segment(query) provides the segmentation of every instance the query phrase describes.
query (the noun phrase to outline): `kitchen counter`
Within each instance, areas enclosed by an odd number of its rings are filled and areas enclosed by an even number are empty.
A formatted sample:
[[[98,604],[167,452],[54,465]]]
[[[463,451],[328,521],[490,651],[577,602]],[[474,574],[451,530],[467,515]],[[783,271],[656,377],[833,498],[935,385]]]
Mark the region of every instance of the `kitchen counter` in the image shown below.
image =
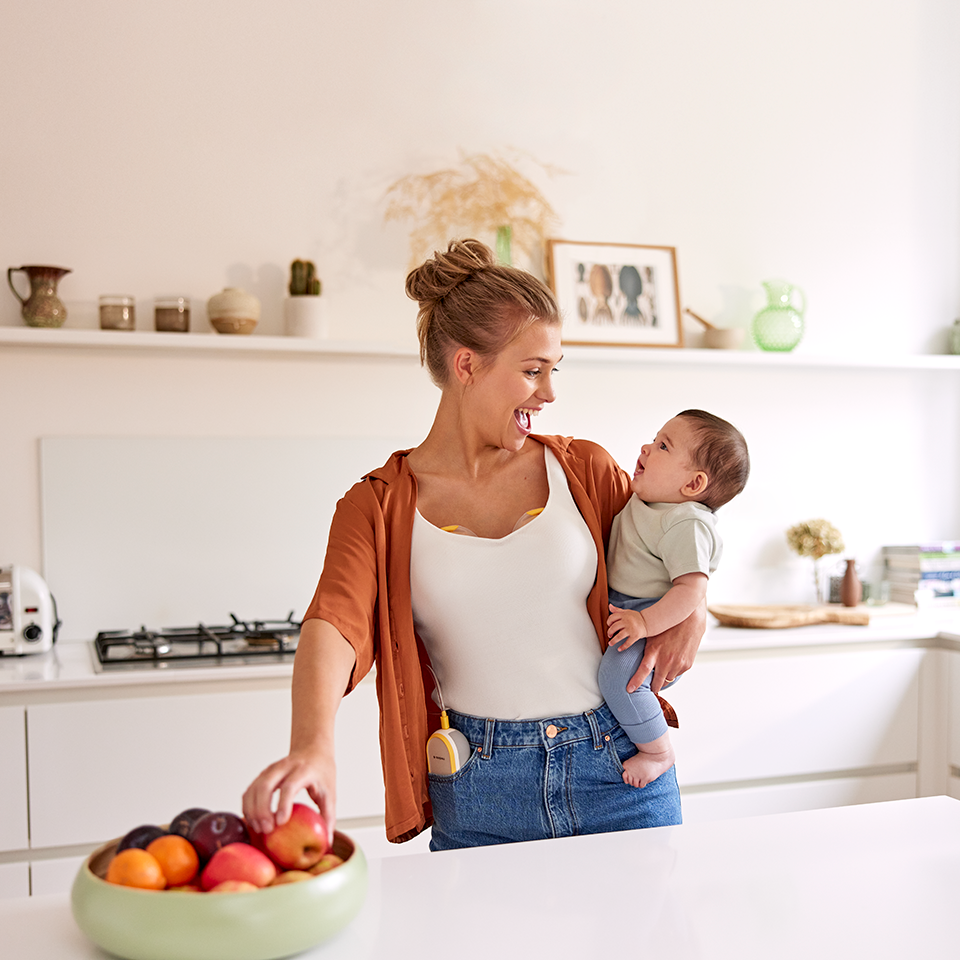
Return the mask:
[[[172,667],[166,664],[152,669],[116,669],[100,672],[96,669],[96,655],[92,642],[69,641],[58,644],[44,654],[16,657],[0,657],[0,701],[16,694],[31,694],[54,690],[75,691],[178,684],[200,684],[214,682],[289,679],[292,674],[292,661],[208,666]]]
[[[0,702],[18,694],[38,694],[55,690],[108,690],[116,688],[237,681],[282,680],[292,676],[292,662],[276,663],[183,667],[97,672],[94,666],[96,656],[91,642],[63,642],[45,654],[20,657],[0,657]],[[801,647],[934,642],[946,646],[960,645],[960,607],[917,612],[915,608],[891,603],[883,607],[868,608],[872,621],[866,626],[827,624],[786,629],[746,629],[720,626],[712,617],[699,653],[706,658],[740,651],[789,649]]]
[[[680,960],[786,960],[927,957],[953,956],[956,951],[955,905],[960,901],[960,803],[945,796],[459,851],[371,860],[369,895],[357,919],[334,941],[301,955],[304,960],[356,960],[454,954],[460,958],[549,956],[560,960],[640,954]],[[0,902],[5,953],[20,960],[101,960],[105,956],[85,939],[72,921],[67,895]]]

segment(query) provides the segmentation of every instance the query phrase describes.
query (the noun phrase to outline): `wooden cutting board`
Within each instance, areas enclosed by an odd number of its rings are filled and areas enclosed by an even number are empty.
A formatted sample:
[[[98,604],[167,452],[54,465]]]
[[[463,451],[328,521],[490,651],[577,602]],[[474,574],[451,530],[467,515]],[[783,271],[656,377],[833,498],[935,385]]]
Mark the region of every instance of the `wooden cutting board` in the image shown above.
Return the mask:
[[[778,629],[824,623],[835,623],[853,625],[869,625],[869,612],[860,607],[850,608],[838,605],[718,605],[708,607],[708,611],[723,625],[736,627]]]

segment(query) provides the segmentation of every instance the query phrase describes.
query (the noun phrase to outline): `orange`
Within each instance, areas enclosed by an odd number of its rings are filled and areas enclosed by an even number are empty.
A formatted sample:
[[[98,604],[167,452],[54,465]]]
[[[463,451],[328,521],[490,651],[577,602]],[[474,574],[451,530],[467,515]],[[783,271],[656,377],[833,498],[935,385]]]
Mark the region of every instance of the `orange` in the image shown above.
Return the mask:
[[[168,886],[179,886],[187,883],[195,877],[199,868],[199,858],[193,845],[184,837],[176,834],[170,834],[156,838],[147,846],[146,851],[158,861]]]
[[[166,881],[160,865],[156,858],[145,850],[138,848],[128,848],[116,854],[109,864],[106,877],[107,881],[116,884],[148,889],[161,890],[166,886]]]

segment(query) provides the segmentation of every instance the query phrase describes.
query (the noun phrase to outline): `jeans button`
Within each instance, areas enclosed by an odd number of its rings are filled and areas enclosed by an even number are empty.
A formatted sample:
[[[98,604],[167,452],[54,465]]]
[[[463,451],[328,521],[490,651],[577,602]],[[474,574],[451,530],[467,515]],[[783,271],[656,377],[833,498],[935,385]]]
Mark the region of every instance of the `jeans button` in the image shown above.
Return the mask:
[[[556,725],[551,724],[546,727],[545,732],[547,737],[552,739],[557,735],[559,731]]]

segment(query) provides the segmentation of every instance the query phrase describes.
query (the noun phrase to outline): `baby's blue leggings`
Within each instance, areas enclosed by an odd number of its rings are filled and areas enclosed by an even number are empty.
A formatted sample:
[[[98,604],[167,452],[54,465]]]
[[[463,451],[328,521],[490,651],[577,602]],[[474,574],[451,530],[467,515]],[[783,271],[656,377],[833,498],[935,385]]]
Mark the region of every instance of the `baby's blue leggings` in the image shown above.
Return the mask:
[[[608,647],[602,658],[598,675],[600,690],[611,711],[632,742],[636,744],[649,743],[668,731],[661,706],[655,694],[650,689],[652,674],[647,675],[641,686],[633,694],[625,692],[627,683],[639,667],[645,650],[645,641],[641,639],[625,650],[619,651],[616,646]],[[657,598],[633,598],[610,589],[609,602],[615,606],[633,610],[641,610],[655,603]]]

